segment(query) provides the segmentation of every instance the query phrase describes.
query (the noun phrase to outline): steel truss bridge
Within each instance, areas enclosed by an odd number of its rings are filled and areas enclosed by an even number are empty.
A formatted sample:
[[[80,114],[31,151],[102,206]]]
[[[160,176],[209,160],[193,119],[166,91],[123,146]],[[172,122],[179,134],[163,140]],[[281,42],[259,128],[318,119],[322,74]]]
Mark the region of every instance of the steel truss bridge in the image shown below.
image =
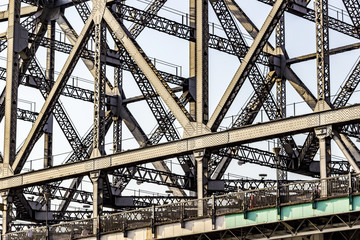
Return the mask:
[[[334,97],[330,89],[330,72],[344,71],[330,65],[330,58],[343,54],[357,55],[360,47],[360,0],[341,0],[340,17],[331,15],[331,6],[327,0],[253,0],[269,12],[262,22],[251,20],[252,13],[246,13],[238,0],[188,0],[183,3],[188,9],[180,21],[163,12],[171,1],[163,0],[146,0],[146,9],[129,0],[11,0],[0,14],[0,26],[5,26],[0,33],[0,54],[6,58],[6,67],[0,67],[0,79],[5,80],[0,98],[0,120],[3,127],[3,151],[0,155],[0,190],[2,197],[2,234],[13,239],[24,238],[30,231],[11,233],[32,227],[31,233],[46,233],[47,239],[54,226],[60,226],[58,232],[73,229],[74,222],[64,223],[75,220],[89,235],[100,236],[108,226],[125,233],[129,229],[154,226],[173,220],[182,224],[193,217],[200,219],[208,217],[214,221],[215,216],[237,212],[246,215],[258,209],[274,207],[279,212],[284,204],[305,202],[309,199],[322,201],[345,194],[353,202],[352,192],[359,180],[351,173],[360,174],[360,152],[356,142],[359,136],[360,106],[352,100],[360,79],[360,61],[345,61],[351,69],[342,85],[333,79],[332,88],[339,87]],[[166,38],[187,43],[189,73],[185,77],[179,73],[180,66],[148,56],[146,42],[141,39],[142,31],[152,31]],[[286,37],[286,18],[314,26],[314,53],[291,56]],[[308,221],[305,225],[331,232],[341,223],[337,233],[328,237],[349,239],[357,236],[355,230],[359,217],[356,212],[330,213],[325,223],[323,217]],[[214,54],[228,55],[232,60],[226,63],[238,67],[223,92],[217,91],[214,97],[210,87],[213,73],[209,63]],[[276,177],[269,179],[255,179],[239,177],[223,178],[234,158],[240,165],[249,163],[276,169]],[[129,195],[123,194],[132,180],[167,187],[169,195]],[[92,128],[84,134],[79,133],[84,124],[84,117],[69,111],[68,99],[91,110]],[[26,91],[42,96],[40,111],[21,108],[21,99],[31,99]],[[314,62],[316,73],[311,81],[302,79],[295,65]],[[91,78],[92,88],[75,85],[73,73],[87,68]],[[303,184],[288,180],[288,173],[308,178],[320,178],[309,189],[295,188]],[[245,228],[239,231],[216,233],[210,238],[252,238],[245,234],[254,230]],[[71,153],[59,161],[54,161],[56,141],[66,141]],[[294,233],[305,223],[282,223],[280,218],[271,227]],[[39,151],[39,141],[42,149],[42,164],[36,170],[26,171],[26,166],[32,163],[30,158]],[[306,106],[293,116],[287,112],[288,102],[300,98]],[[346,43],[342,46],[330,48],[330,32]],[[137,146],[125,151],[125,133],[131,134]],[[258,142],[263,143],[269,140],[278,142],[272,151],[259,147]],[[345,160],[336,160],[331,151],[332,143],[342,152]],[[131,105],[140,103],[147,111],[140,118]],[[80,189],[86,178],[91,179],[92,191]],[[261,231],[267,228],[257,227],[256,233],[264,237],[274,235]],[[126,223],[120,219],[136,216],[135,223]],[[137,89],[138,96],[127,85],[129,78]],[[176,73],[160,67],[159,62],[176,69]],[[241,108],[238,103],[245,90],[247,97]],[[106,147],[106,139],[112,139],[112,154]],[[179,169],[174,172],[168,160],[177,162]],[[84,204],[91,209],[73,209],[75,204]],[[154,128],[150,128],[144,118],[157,123]],[[231,117],[231,126],[224,129],[224,122]],[[309,227],[306,237],[318,233]],[[40,61],[46,55],[46,67],[42,68]],[[17,137],[20,133],[26,136],[23,142]],[[221,195],[242,190],[250,192]],[[163,215],[155,218],[154,209]],[[210,21],[210,16],[216,17],[216,24]],[[75,12],[79,21],[72,21]],[[118,226],[110,225],[115,218]],[[207,233],[200,233],[197,237],[205,237]]]
[[[51,239],[93,239],[94,235],[101,239],[149,239],[153,237],[157,239],[276,239],[288,239],[292,237],[303,237],[308,239],[317,234],[322,234],[323,239],[357,239],[360,235],[358,231],[360,227],[360,175],[347,174],[320,180],[314,180],[281,185],[273,187],[245,191],[223,195],[214,195],[205,198],[149,207],[131,211],[127,211],[53,225],[46,227],[40,227],[9,233],[4,236],[8,239],[43,239],[47,237]],[[327,197],[321,196],[324,180],[326,183]],[[148,232],[151,232],[150,237],[146,238]]]

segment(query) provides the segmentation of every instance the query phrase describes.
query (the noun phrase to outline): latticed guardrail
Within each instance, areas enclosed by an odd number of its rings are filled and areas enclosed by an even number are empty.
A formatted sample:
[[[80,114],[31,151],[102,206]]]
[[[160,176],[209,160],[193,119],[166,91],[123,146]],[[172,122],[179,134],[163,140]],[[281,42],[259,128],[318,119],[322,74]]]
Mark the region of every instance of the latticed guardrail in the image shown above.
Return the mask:
[[[216,216],[253,210],[261,208],[266,208],[280,206],[283,204],[296,204],[304,202],[310,202],[318,199],[344,196],[352,194],[360,194],[360,175],[353,175],[349,174],[328,178],[299,182],[267,188],[240,192],[169,204],[165,205],[149,207],[131,211],[121,212],[114,214],[102,216],[98,218],[92,218],[53,225],[48,227],[42,227],[16,232],[12,232],[5,235],[5,239],[9,240],[16,239],[28,240],[33,239],[50,239],[74,239],[93,236],[97,233],[107,233],[120,231],[125,232],[128,230],[147,227],[155,228],[158,225],[176,222],[182,222],[202,218],[212,218],[214,221]]]
[[[36,228],[12,233],[8,234],[4,237],[4,239],[9,240],[20,240],[18,239],[25,240],[30,240],[34,239],[39,240],[47,236],[47,228],[45,227],[38,227],[40,228]]]
[[[90,218],[92,219],[87,219],[68,222],[49,226],[49,239],[54,240],[61,240],[74,239],[78,238],[83,237],[93,236],[93,232],[94,226],[97,227],[97,219],[95,218]]]

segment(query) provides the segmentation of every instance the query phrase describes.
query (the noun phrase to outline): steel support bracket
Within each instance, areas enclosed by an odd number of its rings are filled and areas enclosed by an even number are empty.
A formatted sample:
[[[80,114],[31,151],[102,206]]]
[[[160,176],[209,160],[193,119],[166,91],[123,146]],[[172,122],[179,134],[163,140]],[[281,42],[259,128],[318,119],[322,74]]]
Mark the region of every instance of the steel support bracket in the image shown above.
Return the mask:
[[[277,197],[276,201],[277,215],[278,219],[281,220],[281,203],[280,190],[280,186],[278,186],[277,189]]]
[[[314,198],[312,201],[312,209],[317,209],[317,206],[316,201]]]
[[[244,209],[243,213],[244,215],[244,219],[248,219],[248,213],[247,209]]]
[[[317,128],[314,129],[316,135],[319,139],[327,137],[331,137],[332,135],[332,126],[330,125],[328,126]]]
[[[274,70],[277,76],[278,76],[277,80],[279,79],[280,81],[283,77],[284,78],[286,66],[286,62],[288,58],[287,53],[280,48],[276,48],[281,50],[278,51],[281,51],[281,54],[275,55],[270,58],[271,62],[270,71]]]
[[[52,114],[51,114],[45,124],[43,128],[43,132],[46,133],[53,133],[53,119]]]
[[[127,227],[128,229],[127,222],[124,222],[123,227],[123,234],[124,238],[127,238],[128,236],[128,231]]]
[[[350,171],[348,175],[349,181],[348,185],[349,184],[348,192],[349,204],[350,209],[349,209],[350,211],[354,210],[353,201],[353,186],[354,188],[353,184],[354,186],[352,179],[352,174]]]
[[[332,109],[332,107],[324,100],[319,100],[316,104],[314,111],[315,112],[323,111]]]
[[[9,212],[11,209],[12,200],[13,200],[9,190],[5,190],[0,192],[2,199],[3,204],[4,204],[3,208],[2,225],[2,234],[6,234],[10,228],[10,224],[12,220]]]
[[[153,236],[154,238],[156,234],[156,212],[155,205],[153,205],[152,208],[152,215],[151,224],[151,228]]]
[[[9,164],[3,163],[1,163],[0,166],[0,178],[8,177],[9,176],[13,176],[14,174],[13,170],[12,169]]]
[[[216,205],[215,203],[216,199],[215,195],[212,195],[212,207],[211,212],[212,226],[212,230],[215,230],[216,228]]]
[[[121,115],[121,107],[123,103],[122,98],[120,95],[112,95],[114,96],[109,96],[105,99],[107,99],[107,104],[106,104],[109,110],[111,110],[113,117],[120,117]]]
[[[181,217],[180,222],[181,228],[185,228],[185,223],[184,219],[186,218],[185,213],[185,204],[183,203],[181,203]]]
[[[17,30],[15,34],[15,43],[14,50],[16,53],[20,53],[25,49],[27,49],[28,43],[28,32],[20,23],[16,22],[15,23],[16,27],[15,27]],[[8,30],[7,32],[7,39],[10,36]]]
[[[184,90],[183,90],[184,92],[187,91],[189,92],[189,97],[194,101],[196,101],[196,78],[194,77],[190,77],[190,79],[189,77],[185,83],[184,81]]]
[[[296,15],[301,17],[307,14],[307,1],[305,0],[296,0],[291,2],[293,3],[291,4],[289,4],[288,11]]]

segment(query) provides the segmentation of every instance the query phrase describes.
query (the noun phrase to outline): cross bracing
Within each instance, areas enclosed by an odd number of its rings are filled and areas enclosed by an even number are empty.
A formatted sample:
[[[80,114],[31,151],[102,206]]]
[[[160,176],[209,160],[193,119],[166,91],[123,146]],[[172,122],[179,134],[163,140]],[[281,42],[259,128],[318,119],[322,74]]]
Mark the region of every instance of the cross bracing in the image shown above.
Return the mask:
[[[148,0],[146,5],[136,1],[123,0],[64,1],[12,0],[0,15],[0,55],[6,59],[0,66],[1,91],[0,102],[0,120],[4,130],[1,136],[4,140],[0,157],[2,162],[0,188],[6,208],[3,213],[3,234],[20,220],[45,224],[45,219],[35,217],[39,207],[48,211],[51,223],[84,218],[84,209],[72,210],[72,206],[83,204],[91,205],[91,217],[97,217],[109,212],[107,208],[121,210],[209,196],[215,194],[284,184],[288,176],[323,178],[353,171],[358,173],[360,156],[356,140],[359,136],[359,106],[355,104],[359,77],[359,62],[356,58],[343,64],[346,72],[331,63],[332,59],[358,55],[359,41],[359,13],[357,0],[332,3],[345,11],[347,18],[336,17],[328,8],[328,1],[318,0],[314,2],[282,0],[272,1],[253,1],[261,10],[259,20],[238,0],[221,0],[209,1],[191,0],[181,3],[168,0]],[[247,180],[243,178],[224,179],[225,173],[239,173],[246,176],[246,166],[266,166],[270,179]],[[310,51],[301,52],[302,39],[295,40],[285,34],[294,32],[292,20],[303,26],[302,32],[309,32],[314,43]],[[167,197],[123,195],[136,182],[139,188],[156,186],[167,191]],[[293,117],[287,109],[294,101],[304,101],[304,106]],[[20,105],[20,97],[35,102],[38,109],[27,109]],[[157,39],[161,42],[175,43],[170,53],[156,45]],[[73,80],[79,72],[91,81],[86,86]],[[331,33],[342,39],[340,46],[331,46]],[[329,75],[343,71],[343,83]],[[33,165],[31,158],[40,154],[44,158]],[[316,74],[303,74],[310,71],[309,64],[315,66]],[[232,121],[228,130],[222,130],[230,117]],[[78,188],[89,178],[85,191]],[[54,151],[72,153],[57,157]],[[272,177],[271,170],[276,169],[278,178]],[[344,155],[340,161],[334,157],[339,154]],[[266,141],[278,142],[270,147]],[[125,205],[129,198],[134,202]],[[339,89],[333,99],[334,89]],[[91,129],[84,130],[87,123]],[[159,61],[164,56],[168,61]],[[31,172],[24,171],[30,166]],[[228,66],[234,69],[227,72]]]

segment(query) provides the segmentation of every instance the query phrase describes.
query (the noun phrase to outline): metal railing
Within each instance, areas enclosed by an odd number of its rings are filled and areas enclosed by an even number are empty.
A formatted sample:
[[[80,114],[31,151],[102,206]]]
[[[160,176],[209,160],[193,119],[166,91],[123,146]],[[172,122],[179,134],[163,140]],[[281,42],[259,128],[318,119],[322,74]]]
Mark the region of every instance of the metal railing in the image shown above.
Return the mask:
[[[320,200],[326,198],[345,196],[353,194],[360,194],[360,174],[355,175],[350,174],[328,178],[298,182],[267,188],[234,193],[181,202],[129,211],[93,218],[58,224],[50,226],[48,232],[46,227],[42,227],[18,232],[14,232],[6,234],[4,239],[20,239],[24,240],[31,239],[41,239],[47,236],[47,239],[74,239],[89,236],[93,236],[97,233],[107,233],[120,231],[125,232],[128,230],[147,227],[154,229],[158,225],[176,222],[182,222],[202,218],[212,218],[214,223],[215,217],[221,215],[244,212],[262,208],[275,207],[283,205],[295,204]]]
[[[97,218],[88,218],[90,219],[86,219],[68,222],[49,226],[49,239],[54,240],[60,240],[75,239],[85,237],[89,237],[94,235],[93,232],[94,226],[97,226]]]
[[[22,240],[30,240],[34,239],[39,240],[47,236],[47,228],[45,227],[38,227],[40,228],[35,228],[21,231],[15,232],[8,234],[5,235],[4,240],[17,240],[21,239]]]

